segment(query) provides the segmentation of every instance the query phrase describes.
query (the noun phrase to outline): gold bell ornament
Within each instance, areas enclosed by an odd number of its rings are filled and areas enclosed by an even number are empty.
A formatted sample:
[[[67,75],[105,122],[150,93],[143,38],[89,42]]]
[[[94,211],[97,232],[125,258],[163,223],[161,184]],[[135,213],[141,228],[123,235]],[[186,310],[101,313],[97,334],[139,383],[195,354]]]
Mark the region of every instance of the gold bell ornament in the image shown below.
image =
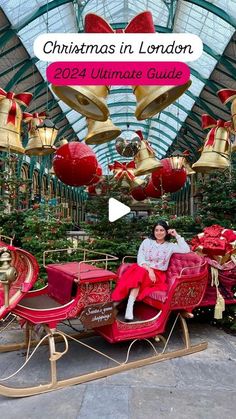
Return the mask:
[[[178,161],[176,165],[179,166],[181,165],[181,168],[185,168],[187,175],[188,176],[194,175],[196,172],[193,170],[188,161],[187,158],[189,155],[190,154],[188,150],[186,150],[182,153],[181,157],[183,157],[182,162],[182,166],[179,160],[179,163]]]
[[[135,177],[131,183],[130,185],[132,189],[143,185],[143,187],[146,183],[146,177],[145,179],[140,177],[136,177],[135,175]]]
[[[134,95],[135,93],[137,104],[135,114],[137,120],[144,120],[152,117],[163,110],[178,99],[190,86],[192,82],[190,80],[183,85],[175,86],[132,86]]]
[[[46,119],[46,112],[39,113],[35,112],[32,114],[24,112],[23,115],[23,119],[28,125],[28,143],[25,149],[25,154],[32,156],[41,156],[50,154],[54,152],[55,150],[54,142],[51,136],[47,135],[40,136],[40,132],[37,127]]]
[[[173,170],[180,170],[184,167],[184,163],[186,160],[186,156],[185,152],[183,152],[179,150],[175,150],[170,156],[169,158],[171,166]]]
[[[186,171],[188,177],[189,176],[196,174],[196,173],[192,168],[188,162],[189,161],[185,160],[183,165]]]
[[[16,94],[12,91],[7,92],[0,87],[0,151],[9,151],[24,154],[24,149],[20,138],[21,132],[22,111],[21,110],[20,105],[27,106],[29,105],[33,95],[31,93],[25,92]]]
[[[121,132],[121,129],[113,124],[112,120],[109,118],[105,121],[95,121],[91,119],[87,118],[87,122],[88,132],[85,138],[85,143],[89,145],[92,144],[100,144],[108,142],[118,137]]]
[[[232,130],[235,134],[236,132],[236,90],[232,89],[222,89],[216,93],[218,94],[218,95],[220,99],[223,104],[228,104],[226,103],[232,102],[231,106],[232,124]]]
[[[218,169],[223,170],[230,167],[230,160],[229,156],[230,150],[229,131],[229,127],[230,123],[222,120],[217,121],[213,118],[206,114],[202,114],[202,125],[203,129],[211,128],[210,132],[207,135],[204,145],[202,153],[198,161],[193,164],[192,168],[197,172],[201,172],[206,173],[210,171]]]
[[[96,85],[97,86],[57,86],[53,85],[52,89],[57,96],[70,107],[85,116],[92,119],[99,121],[106,121],[109,115],[109,111],[107,106],[105,100],[109,92],[109,87]]]
[[[134,160],[136,168],[135,171],[135,176],[140,176],[154,171],[158,168],[161,168],[162,166],[161,162],[155,157],[155,153],[154,151],[148,142],[148,141],[144,140],[143,137],[142,132],[139,130],[135,132],[140,136],[141,140],[141,147],[138,153],[135,155]]]

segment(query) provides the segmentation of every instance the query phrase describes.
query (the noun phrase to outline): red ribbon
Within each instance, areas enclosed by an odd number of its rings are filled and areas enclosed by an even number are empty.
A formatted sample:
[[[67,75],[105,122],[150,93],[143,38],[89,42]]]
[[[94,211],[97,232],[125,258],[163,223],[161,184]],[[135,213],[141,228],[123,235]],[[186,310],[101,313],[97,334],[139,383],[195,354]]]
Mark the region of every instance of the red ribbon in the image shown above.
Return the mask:
[[[85,33],[119,33],[123,32],[128,33],[155,33],[155,29],[151,12],[146,11],[139,14],[132,19],[124,30],[122,29],[113,30],[113,29],[106,20],[99,16],[93,13],[90,13],[85,16]]]
[[[4,99],[5,98],[9,99],[10,103],[10,108],[8,114],[7,120],[7,124],[11,122],[14,126],[16,123],[16,103],[19,103],[20,105],[27,106],[29,105],[31,100],[33,96],[31,93],[25,92],[17,94],[13,92],[7,92],[1,88],[0,89],[0,100]]]
[[[140,138],[142,142],[143,141],[144,142],[148,151],[153,155],[155,155],[155,152],[148,141],[146,140],[144,140],[143,135],[141,130],[136,130],[138,131],[135,131]]]
[[[143,141],[145,144],[148,151],[153,155],[155,155],[155,152],[148,141],[144,140]]]
[[[41,124],[46,117],[47,116],[46,112],[40,112],[42,113],[34,112],[33,114],[25,112],[23,112],[23,121],[24,121],[29,124],[28,129],[29,131],[33,128],[32,125],[33,120],[38,120],[36,124],[37,125]]]
[[[138,136],[139,136],[141,140],[144,140],[143,135],[141,130],[137,130],[135,131]]]
[[[207,141],[205,144],[205,146],[213,146],[215,141],[215,136],[218,129],[219,128],[223,128],[229,131],[231,127],[231,123],[230,121],[226,121],[219,119],[220,120],[215,120],[214,118],[207,114],[203,114],[202,117],[202,128],[204,129],[211,128]],[[228,140],[229,142],[229,138],[228,136]]]
[[[135,177],[134,172],[135,166],[135,162],[133,161],[127,163],[123,163],[116,161],[114,161],[113,165],[109,165],[114,167],[110,170],[114,170],[114,173],[115,171],[114,177],[116,180],[120,180],[124,178],[124,177],[128,177],[129,180],[133,181]]]
[[[218,95],[222,103],[225,104],[232,100],[236,99],[236,90],[230,89],[222,89],[216,93],[218,94]]]

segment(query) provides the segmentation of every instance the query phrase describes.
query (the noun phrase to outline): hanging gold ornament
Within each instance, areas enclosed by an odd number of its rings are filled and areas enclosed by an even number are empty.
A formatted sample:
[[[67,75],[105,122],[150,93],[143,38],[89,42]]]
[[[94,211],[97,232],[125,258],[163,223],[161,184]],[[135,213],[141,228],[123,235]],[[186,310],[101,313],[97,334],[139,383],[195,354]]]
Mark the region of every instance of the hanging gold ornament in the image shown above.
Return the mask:
[[[178,99],[191,85],[191,80],[183,85],[177,86],[132,86],[134,93],[136,97],[137,104],[135,112],[135,115],[138,120],[144,120],[152,117],[163,110]]]
[[[54,152],[55,148],[54,143],[55,139],[53,140],[55,137],[48,134],[46,135],[40,135],[40,130],[39,132],[38,126],[43,123],[46,118],[46,112],[39,113],[35,112],[32,114],[24,112],[23,115],[23,119],[28,125],[28,143],[25,149],[25,154],[32,156],[42,156],[50,154]]]
[[[92,144],[100,144],[108,142],[114,139],[121,133],[121,129],[113,124],[112,120],[109,118],[105,121],[95,121],[91,119],[87,118],[87,122],[88,132],[85,138],[85,143],[89,145]]]
[[[142,132],[139,130],[135,132],[140,136],[141,140],[141,147],[139,151],[135,156],[134,159],[136,168],[135,171],[135,176],[139,176],[150,173],[154,171],[158,168],[162,168],[161,162],[155,157],[155,153],[151,146],[150,146],[149,142],[143,139]]]
[[[213,118],[206,114],[202,115],[202,124],[203,128],[211,128],[210,132],[207,135],[204,145],[202,153],[198,161],[194,163],[192,167],[195,171],[200,172],[206,173],[210,171],[218,169],[223,170],[230,167],[230,159],[229,157],[230,153],[229,130],[229,123],[222,120],[217,121]]]
[[[109,92],[109,86],[96,86],[52,86],[52,89],[57,96],[70,107],[85,116],[92,119],[99,121],[106,121],[109,115],[109,111],[107,106],[105,100]]]
[[[186,171],[187,175],[188,176],[196,174],[196,173],[192,168],[186,159],[184,162],[184,165],[183,165]]]
[[[0,150],[9,152],[9,151],[23,154],[25,151],[22,145],[20,135],[21,137],[21,131],[22,113],[21,109],[19,105],[27,106],[29,105],[33,95],[31,93],[25,92],[17,94],[13,92],[7,92],[0,87]]]

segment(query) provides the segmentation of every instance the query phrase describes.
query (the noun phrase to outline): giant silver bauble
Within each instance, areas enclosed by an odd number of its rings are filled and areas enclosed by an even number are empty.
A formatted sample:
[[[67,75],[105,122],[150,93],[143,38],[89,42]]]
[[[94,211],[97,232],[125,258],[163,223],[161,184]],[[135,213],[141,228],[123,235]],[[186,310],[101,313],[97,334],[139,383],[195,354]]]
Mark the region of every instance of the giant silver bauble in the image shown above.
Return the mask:
[[[116,150],[121,156],[128,157],[134,157],[139,151],[141,147],[141,140],[139,136],[133,131],[126,130],[128,131],[123,131],[120,135],[116,140],[115,144]]]

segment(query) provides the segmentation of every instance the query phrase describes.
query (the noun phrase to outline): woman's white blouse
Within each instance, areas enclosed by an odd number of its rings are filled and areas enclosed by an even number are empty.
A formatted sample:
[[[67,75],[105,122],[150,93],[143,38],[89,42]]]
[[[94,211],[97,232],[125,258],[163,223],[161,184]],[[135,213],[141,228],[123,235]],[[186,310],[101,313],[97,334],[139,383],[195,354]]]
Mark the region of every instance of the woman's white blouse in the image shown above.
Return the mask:
[[[140,246],[137,257],[137,264],[141,266],[146,263],[149,267],[163,271],[167,270],[170,258],[173,253],[186,253],[190,252],[190,248],[184,239],[184,238],[179,235],[176,236],[177,243],[171,243],[167,241],[161,244],[159,244],[154,240],[148,238],[143,241]]]

